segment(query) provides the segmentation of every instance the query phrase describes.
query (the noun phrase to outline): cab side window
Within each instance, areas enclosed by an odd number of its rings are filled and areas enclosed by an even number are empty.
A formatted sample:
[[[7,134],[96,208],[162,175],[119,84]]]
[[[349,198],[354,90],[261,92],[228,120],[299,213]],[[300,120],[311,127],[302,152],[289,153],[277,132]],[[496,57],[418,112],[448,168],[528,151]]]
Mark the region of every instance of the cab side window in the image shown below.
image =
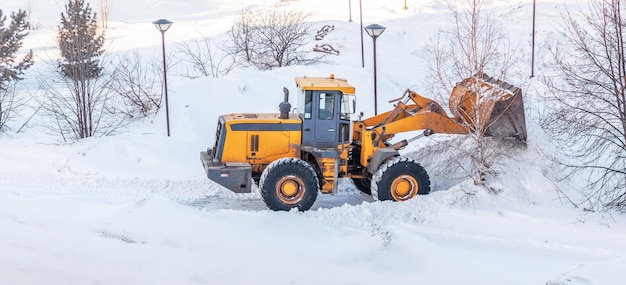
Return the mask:
[[[304,114],[304,118],[307,119],[311,119],[312,115],[312,103],[313,99],[312,92],[310,91],[305,91],[305,99]]]
[[[319,106],[318,119],[321,120],[332,120],[334,117],[334,100],[335,98],[334,93],[320,93],[319,99],[320,98]]]

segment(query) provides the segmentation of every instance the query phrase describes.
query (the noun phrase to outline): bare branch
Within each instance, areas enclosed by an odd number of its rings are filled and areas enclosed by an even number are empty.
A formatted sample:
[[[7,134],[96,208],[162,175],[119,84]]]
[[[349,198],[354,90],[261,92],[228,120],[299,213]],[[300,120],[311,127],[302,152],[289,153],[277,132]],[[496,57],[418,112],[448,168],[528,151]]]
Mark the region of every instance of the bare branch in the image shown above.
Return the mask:
[[[312,14],[296,11],[279,11],[277,8],[263,12],[243,11],[240,22],[235,25],[231,31],[231,45],[228,49],[230,54],[234,55],[238,60],[240,64],[253,66],[259,69],[264,70],[299,64],[307,65],[321,62],[325,55],[314,54],[311,50],[302,48],[309,43],[311,23],[305,21]]]
[[[577,20],[566,8],[562,14],[563,24],[561,36],[568,49],[562,50],[553,45],[550,47],[551,61],[546,66],[548,73],[541,79],[550,92],[544,98],[552,107],[546,113],[542,125],[556,140],[565,156],[572,159],[559,161],[570,170],[569,174],[581,173],[586,175],[588,184],[584,191],[586,208],[594,210],[601,209],[626,209],[626,94],[624,90],[626,86],[626,66],[624,40],[624,23],[622,17],[621,1],[613,0],[589,1],[589,9],[581,12],[586,16],[581,20]]]
[[[235,56],[229,53],[228,49],[226,47],[216,44],[208,37],[203,36],[200,39],[189,42],[183,42],[178,44],[179,51],[177,53],[183,63],[187,64],[186,72],[180,75],[188,78],[207,77],[217,78],[228,74],[236,65]]]

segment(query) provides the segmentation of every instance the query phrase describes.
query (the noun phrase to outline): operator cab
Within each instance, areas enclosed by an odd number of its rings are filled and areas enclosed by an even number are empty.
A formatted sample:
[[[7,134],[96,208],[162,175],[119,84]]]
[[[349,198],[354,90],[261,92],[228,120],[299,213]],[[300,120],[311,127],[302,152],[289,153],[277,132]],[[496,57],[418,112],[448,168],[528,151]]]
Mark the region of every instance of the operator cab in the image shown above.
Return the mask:
[[[329,78],[315,77],[299,77],[295,79],[298,87],[298,105],[297,109],[302,122],[302,145],[320,148],[335,148],[340,144],[348,143],[350,140],[351,128],[350,115],[354,113],[355,101],[355,88],[347,83],[346,79],[335,78],[333,74]]]

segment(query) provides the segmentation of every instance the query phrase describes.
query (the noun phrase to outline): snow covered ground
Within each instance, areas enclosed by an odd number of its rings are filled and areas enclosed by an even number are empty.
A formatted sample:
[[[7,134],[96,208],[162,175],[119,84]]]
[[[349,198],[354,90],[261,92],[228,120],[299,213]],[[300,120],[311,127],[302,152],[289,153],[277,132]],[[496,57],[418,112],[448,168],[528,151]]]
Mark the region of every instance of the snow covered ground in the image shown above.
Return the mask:
[[[37,117],[17,132],[31,114],[24,114],[10,124],[11,130],[0,137],[0,284],[505,284],[604,285],[624,283],[621,271],[626,265],[626,216],[592,213],[572,207],[555,187],[575,198],[577,185],[572,181],[552,182],[556,169],[544,156],[554,152],[550,140],[537,126],[533,116],[533,93],[538,82],[527,83],[528,146],[499,168],[502,174],[493,182],[503,190],[498,196],[480,191],[472,198],[462,193],[473,186],[468,181],[449,179],[449,174],[430,167],[440,153],[424,162],[433,182],[433,193],[404,203],[376,202],[356,189],[349,181],[341,181],[339,192],[334,196],[320,195],[313,209],[304,213],[268,211],[257,193],[237,195],[205,179],[198,153],[212,143],[218,114],[233,112],[277,112],[283,85],[293,90],[295,76],[325,76],[331,73],[346,79],[357,88],[358,109],[373,114],[371,40],[365,33],[365,68],[361,67],[358,1],[352,1],[352,22],[348,22],[348,1],[314,0],[253,0],[247,1],[191,0],[172,1],[150,0],[112,1],[108,37],[112,54],[139,51],[146,57],[160,58],[160,35],[150,22],[163,17],[176,22],[166,34],[168,52],[176,49],[175,43],[203,36],[222,37],[244,7],[262,8],[276,4],[312,11],[317,29],[328,23],[336,27],[324,40],[342,52],[325,65],[288,67],[266,72],[240,68],[219,79],[169,77],[171,137],[166,136],[164,112],[135,124],[115,136],[89,139],[66,145],[42,129]],[[404,89],[427,90],[423,82],[426,71],[423,46],[446,22],[446,2],[441,0],[407,0],[408,10],[404,11],[400,0],[362,0],[364,25],[378,23],[388,28],[377,42],[379,111],[387,109],[386,101],[400,96]],[[27,76],[43,69],[41,61],[53,55],[55,30],[64,1],[52,0],[23,1],[11,0],[0,4],[5,14],[31,4],[33,17],[41,26],[26,39],[25,48],[32,48],[39,61]],[[530,55],[531,0],[492,0],[487,5],[510,13],[507,24],[524,55]],[[541,59],[544,42],[558,27],[559,1],[538,0],[538,54]],[[38,85],[32,75],[19,86],[21,94],[37,94]],[[418,142],[403,151],[406,156],[418,156],[426,142]],[[567,1],[574,8],[579,1]]]

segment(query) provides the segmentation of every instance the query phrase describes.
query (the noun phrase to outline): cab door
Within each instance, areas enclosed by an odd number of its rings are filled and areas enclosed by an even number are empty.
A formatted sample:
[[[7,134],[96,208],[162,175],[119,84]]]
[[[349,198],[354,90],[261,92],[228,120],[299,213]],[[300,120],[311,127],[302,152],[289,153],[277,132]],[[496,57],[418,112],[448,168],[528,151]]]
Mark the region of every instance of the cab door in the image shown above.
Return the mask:
[[[341,92],[335,91],[307,91],[305,97],[305,105],[303,115],[303,145],[325,148],[331,147],[336,148],[340,141],[344,141],[348,134],[345,128],[343,138],[340,138],[341,134],[341,130],[339,122],[343,122],[342,126],[347,127],[349,124],[349,119],[341,118],[340,114]]]
[[[333,147],[337,146],[338,133],[337,129],[338,125],[338,111],[336,102],[338,101],[338,92],[324,92],[320,91],[318,94],[318,107],[316,111],[317,115],[315,130],[315,142],[317,147]]]

